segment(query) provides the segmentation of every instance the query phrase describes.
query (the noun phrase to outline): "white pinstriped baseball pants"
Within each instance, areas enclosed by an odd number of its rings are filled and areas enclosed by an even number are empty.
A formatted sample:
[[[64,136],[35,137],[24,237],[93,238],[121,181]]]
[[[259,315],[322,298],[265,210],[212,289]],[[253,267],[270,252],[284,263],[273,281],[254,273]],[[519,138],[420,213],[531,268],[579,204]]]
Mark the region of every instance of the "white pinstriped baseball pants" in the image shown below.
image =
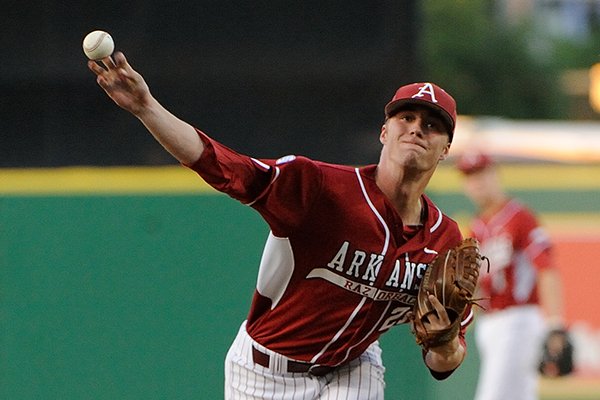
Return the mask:
[[[479,315],[475,323],[475,337],[481,360],[479,378],[475,398],[477,400],[538,400],[538,373],[537,369],[540,358],[542,345],[545,329],[545,325],[539,306],[513,306],[503,310]]]
[[[246,332],[244,321],[226,357],[225,364],[225,400],[345,400],[384,400],[384,368],[381,357],[381,350],[377,342],[373,343],[360,357],[324,376],[313,376],[307,373],[283,373],[255,364],[252,358],[252,345],[274,358],[286,358],[257,344]]]

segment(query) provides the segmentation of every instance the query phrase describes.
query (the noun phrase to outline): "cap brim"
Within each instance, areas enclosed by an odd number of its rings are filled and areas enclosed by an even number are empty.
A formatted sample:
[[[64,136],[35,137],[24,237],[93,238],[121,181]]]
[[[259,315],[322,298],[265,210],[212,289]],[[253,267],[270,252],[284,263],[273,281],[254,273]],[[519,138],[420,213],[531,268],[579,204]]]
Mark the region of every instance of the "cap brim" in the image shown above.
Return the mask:
[[[407,105],[419,105],[427,107],[439,113],[446,125],[449,135],[450,141],[452,141],[455,127],[453,119],[448,112],[441,107],[434,104],[428,101],[417,99],[412,98],[408,99],[401,99],[388,103],[385,107],[385,116],[389,118],[394,115]]]

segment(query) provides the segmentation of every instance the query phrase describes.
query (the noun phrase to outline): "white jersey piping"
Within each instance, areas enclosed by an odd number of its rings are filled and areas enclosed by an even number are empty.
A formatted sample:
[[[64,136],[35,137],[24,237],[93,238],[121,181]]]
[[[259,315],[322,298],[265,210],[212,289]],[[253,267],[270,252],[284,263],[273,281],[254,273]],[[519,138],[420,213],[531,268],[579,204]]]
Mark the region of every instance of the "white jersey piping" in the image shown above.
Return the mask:
[[[370,208],[383,226],[385,233],[385,240],[381,254],[385,255],[389,247],[390,235],[390,231],[382,216],[379,213],[373,204],[368,194],[358,168],[355,168],[355,172],[362,192],[365,199]],[[316,363],[317,361],[333,343],[335,343],[351,323],[358,313],[358,312],[365,304],[367,299],[364,297],[354,310],[346,322],[327,344],[311,359],[311,363]],[[372,329],[362,340],[357,343],[357,345],[363,342],[372,332]],[[344,362],[349,354],[349,350],[346,356],[342,362]],[[386,307],[386,312],[391,302],[391,300]],[[377,326],[376,324],[373,329]]]
[[[438,212],[438,219],[434,225],[430,228],[430,233],[433,233],[441,224],[443,217],[443,215],[440,209],[437,206],[435,207]]]

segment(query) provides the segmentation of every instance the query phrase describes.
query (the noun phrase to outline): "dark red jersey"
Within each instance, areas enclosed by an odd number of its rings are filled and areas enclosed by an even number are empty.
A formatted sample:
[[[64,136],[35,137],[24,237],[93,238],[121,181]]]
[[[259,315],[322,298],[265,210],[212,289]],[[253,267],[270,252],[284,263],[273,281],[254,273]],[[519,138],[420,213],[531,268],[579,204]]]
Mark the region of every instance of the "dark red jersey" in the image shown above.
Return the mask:
[[[471,229],[472,233],[481,243],[481,251],[490,259],[490,274],[481,274],[479,287],[481,297],[489,299],[489,304],[483,304],[488,311],[498,310],[513,306],[538,303],[537,287],[538,283],[538,270],[553,267],[551,253],[551,244],[549,236],[539,224],[533,212],[515,199],[510,199],[494,215],[484,218],[480,216],[472,221]]]
[[[289,156],[276,160],[258,160],[238,153],[200,133],[205,149],[201,158],[192,168],[210,185],[258,211],[270,228],[259,269],[256,289],[248,316],[247,331],[254,340],[270,349],[293,359],[333,366],[341,364],[358,356],[383,333],[395,325],[408,322],[407,314],[411,309],[424,272],[437,253],[458,244],[462,238],[457,224],[441,212],[427,196],[422,196],[425,224],[415,232],[405,228],[394,208],[375,183],[375,165],[357,168],[314,161],[303,157]],[[471,321],[471,312],[462,319],[464,327]]]

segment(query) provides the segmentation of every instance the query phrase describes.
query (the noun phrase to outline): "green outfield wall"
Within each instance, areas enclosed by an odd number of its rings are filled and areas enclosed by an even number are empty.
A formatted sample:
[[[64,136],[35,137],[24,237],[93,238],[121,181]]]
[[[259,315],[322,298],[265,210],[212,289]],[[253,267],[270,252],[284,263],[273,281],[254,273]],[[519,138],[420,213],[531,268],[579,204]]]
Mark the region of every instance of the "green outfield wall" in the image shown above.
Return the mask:
[[[257,212],[207,188],[197,177],[184,168],[118,169],[0,170],[0,399],[57,399],[218,399],[223,397],[223,358],[247,310],[255,283],[258,263],[268,231]],[[447,382],[434,382],[420,360],[421,354],[406,327],[397,327],[383,337],[384,358],[387,369],[387,399],[471,399],[477,375],[478,360],[473,346],[466,363]],[[551,186],[533,190],[516,189],[525,200],[539,203],[545,213],[588,215],[595,218],[600,213],[599,190],[591,183],[566,190]],[[462,215],[470,212],[458,188],[447,189],[448,179],[434,184],[430,194],[450,214]]]

